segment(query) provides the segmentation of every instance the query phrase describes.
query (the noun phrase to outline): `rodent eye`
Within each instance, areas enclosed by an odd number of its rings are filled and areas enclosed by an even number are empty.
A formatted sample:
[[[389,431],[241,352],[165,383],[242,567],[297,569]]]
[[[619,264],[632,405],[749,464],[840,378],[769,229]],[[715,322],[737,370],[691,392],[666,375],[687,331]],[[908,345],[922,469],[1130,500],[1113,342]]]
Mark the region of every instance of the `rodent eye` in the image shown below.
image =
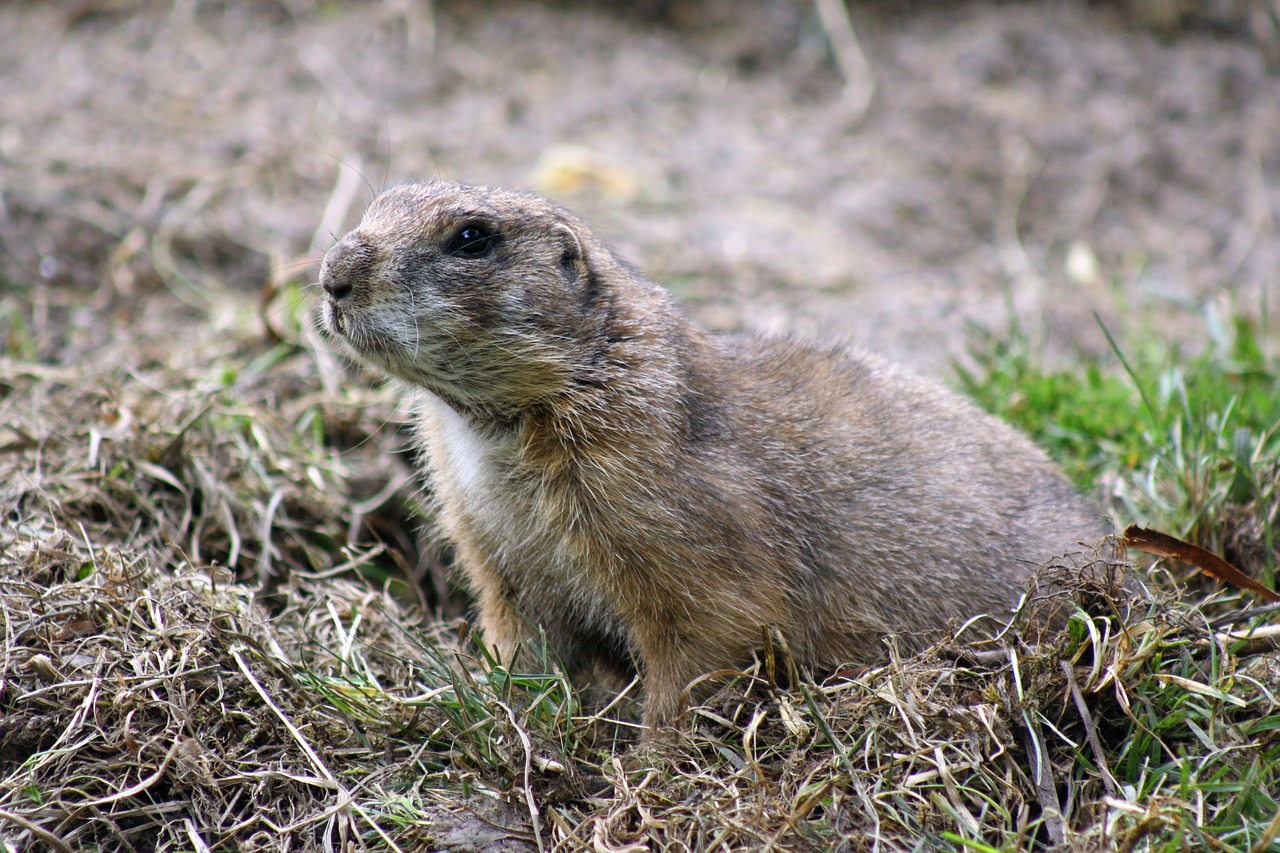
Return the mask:
[[[467,259],[475,259],[488,255],[493,249],[496,244],[498,235],[487,227],[477,223],[470,223],[461,227],[447,243],[444,248],[446,255]]]

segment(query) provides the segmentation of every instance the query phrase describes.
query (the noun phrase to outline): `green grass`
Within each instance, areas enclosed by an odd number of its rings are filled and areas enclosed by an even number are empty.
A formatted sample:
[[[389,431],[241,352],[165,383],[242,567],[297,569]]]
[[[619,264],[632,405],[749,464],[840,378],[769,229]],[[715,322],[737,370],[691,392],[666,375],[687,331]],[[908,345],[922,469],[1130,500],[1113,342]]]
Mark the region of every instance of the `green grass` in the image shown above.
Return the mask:
[[[1239,316],[1224,326],[1205,320],[1205,345],[1194,353],[1149,335],[1122,346],[1107,332],[1113,351],[1066,368],[1046,367],[1016,328],[1002,337],[979,331],[970,352],[974,367],[956,367],[960,386],[983,407],[1034,436],[1084,489],[1105,491],[1114,504],[1119,521],[1152,525],[1216,551],[1230,551],[1270,585],[1276,574],[1277,479],[1280,475],[1280,360],[1254,322]]]
[[[1241,317],[1221,325],[1205,318],[1205,345],[1194,350],[1166,344],[1153,335],[1131,336],[1123,345],[1104,327],[1112,351],[1068,368],[1047,367],[1016,329],[1002,337],[979,331],[970,353],[973,367],[957,368],[961,387],[988,410],[1028,431],[1062,464],[1072,478],[1108,503],[1119,527],[1135,522],[1165,530],[1223,555],[1275,589],[1280,515],[1280,364],[1273,344],[1255,323]],[[1256,628],[1276,621],[1274,614],[1241,615],[1248,598],[1184,572],[1171,595],[1181,599],[1152,611],[1151,618],[1128,626],[1124,641],[1101,642],[1099,629],[1082,616],[1073,621],[1071,659],[1092,664],[1080,687],[1085,696],[1100,691],[1102,671],[1116,671],[1103,757],[1118,787],[1072,846],[1097,844],[1123,850],[1280,850],[1280,756],[1276,693],[1280,670],[1274,644],[1251,647],[1225,637],[1224,628]],[[1094,755],[1081,743],[1073,766],[1059,768],[1087,801],[1101,793]],[[990,848],[972,839],[962,842],[971,849],[1014,849],[1002,844]]]

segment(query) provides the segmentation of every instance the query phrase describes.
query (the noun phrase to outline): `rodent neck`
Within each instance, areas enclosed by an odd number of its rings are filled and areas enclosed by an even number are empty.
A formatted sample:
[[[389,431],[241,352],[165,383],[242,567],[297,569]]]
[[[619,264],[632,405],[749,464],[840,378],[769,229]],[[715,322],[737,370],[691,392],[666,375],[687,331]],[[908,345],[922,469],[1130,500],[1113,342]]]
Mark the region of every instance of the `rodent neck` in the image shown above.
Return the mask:
[[[698,424],[706,423],[707,399],[718,398],[715,362],[716,343],[684,315],[665,290],[617,264],[605,272],[606,295],[594,305],[570,350],[556,361],[569,366],[562,378],[543,385],[540,393],[520,401],[464,398],[448,389],[427,389],[462,417],[478,435],[518,437],[518,452],[524,462],[544,470],[568,468],[592,459],[598,464],[605,456],[619,463],[657,454],[669,455],[673,443],[687,440]]]
[[[528,410],[519,425],[525,461],[554,468],[569,466],[604,470],[609,462],[641,469],[673,459],[673,449],[690,439],[695,423],[702,421],[707,407],[708,389],[716,383],[708,368],[708,355],[714,346],[707,335],[674,311],[657,323],[651,314],[636,334],[618,336],[609,348],[603,364],[596,367],[591,379]]]

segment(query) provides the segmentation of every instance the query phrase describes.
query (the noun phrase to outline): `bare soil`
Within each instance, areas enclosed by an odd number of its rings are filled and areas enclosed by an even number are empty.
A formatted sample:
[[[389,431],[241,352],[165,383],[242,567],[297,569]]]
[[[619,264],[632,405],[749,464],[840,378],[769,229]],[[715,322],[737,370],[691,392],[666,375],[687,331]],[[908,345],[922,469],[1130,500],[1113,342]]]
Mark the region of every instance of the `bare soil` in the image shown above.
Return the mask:
[[[3,276],[44,304],[84,303],[75,293],[97,292],[88,324],[99,334],[134,333],[141,302],[177,295],[195,310],[157,313],[163,321],[231,322],[270,278],[313,277],[313,263],[381,185],[432,176],[534,188],[561,198],[711,325],[836,334],[934,371],[964,352],[968,320],[1002,330],[1014,317],[1056,357],[1104,346],[1094,312],[1117,332],[1170,335],[1197,345],[1205,340],[1204,305],[1259,312],[1276,301],[1280,246],[1273,223],[1280,196],[1280,78],[1274,66],[1276,11],[1266,2],[857,3],[851,13],[876,86],[869,110],[852,109],[814,8],[798,0],[611,2],[181,2],[88,0],[72,4],[5,4],[0,10],[0,173]]]

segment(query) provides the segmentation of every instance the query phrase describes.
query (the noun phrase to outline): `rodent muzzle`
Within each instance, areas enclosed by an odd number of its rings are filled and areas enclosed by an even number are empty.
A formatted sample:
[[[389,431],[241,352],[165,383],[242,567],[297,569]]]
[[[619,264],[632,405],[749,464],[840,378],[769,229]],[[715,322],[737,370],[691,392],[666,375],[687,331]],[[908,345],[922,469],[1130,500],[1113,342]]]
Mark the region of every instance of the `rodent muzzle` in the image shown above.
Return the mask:
[[[351,299],[370,279],[376,259],[376,250],[355,231],[345,236],[327,252],[320,269],[320,283],[332,303],[336,306]]]
[[[327,252],[321,266],[319,283],[329,298],[329,319],[332,330],[341,335],[346,335],[346,314],[361,291],[367,289],[376,259],[376,250],[355,231],[345,236]]]

